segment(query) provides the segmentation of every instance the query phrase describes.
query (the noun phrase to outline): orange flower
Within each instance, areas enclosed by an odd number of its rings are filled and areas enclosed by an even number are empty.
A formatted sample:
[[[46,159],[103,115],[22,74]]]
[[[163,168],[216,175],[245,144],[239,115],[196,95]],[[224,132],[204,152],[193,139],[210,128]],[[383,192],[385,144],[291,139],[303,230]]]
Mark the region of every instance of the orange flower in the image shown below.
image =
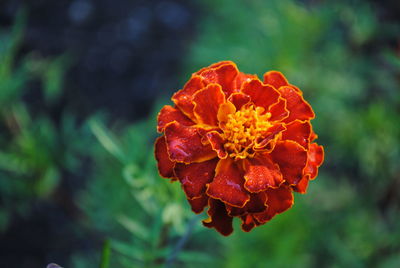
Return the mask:
[[[293,191],[305,193],[309,182],[316,177],[324,156],[323,147],[312,142],[318,137],[313,131],[310,122],[315,116],[311,106],[304,100],[300,89],[290,84],[280,72],[271,71],[264,74],[264,83],[257,76],[239,72],[235,64],[229,61],[223,61],[202,69],[194,74],[182,89],[173,95],[172,100],[176,106],[164,106],[158,116],[158,131],[163,134],[155,142],[155,154],[161,176],[180,182],[194,213],[200,213],[208,206],[208,218],[202,222],[206,227],[214,228],[223,235],[231,235],[233,217],[239,217],[242,221],[242,229],[247,232],[256,226],[264,224],[276,215],[285,211],[293,205]]]

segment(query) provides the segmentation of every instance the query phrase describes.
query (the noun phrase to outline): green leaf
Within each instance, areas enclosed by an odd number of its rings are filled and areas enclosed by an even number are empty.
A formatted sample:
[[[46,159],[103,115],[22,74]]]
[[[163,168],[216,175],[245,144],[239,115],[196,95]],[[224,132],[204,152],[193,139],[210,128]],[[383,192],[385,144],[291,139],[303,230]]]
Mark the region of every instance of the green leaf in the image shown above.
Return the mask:
[[[101,258],[100,268],[108,268],[110,263],[110,256],[111,252],[110,241],[108,240],[106,240],[103,245],[102,253]]]
[[[112,135],[104,126],[101,122],[95,119],[93,119],[88,122],[91,130],[103,147],[110,153],[119,160],[124,163],[125,161],[125,156],[119,145],[118,145],[116,140]]]

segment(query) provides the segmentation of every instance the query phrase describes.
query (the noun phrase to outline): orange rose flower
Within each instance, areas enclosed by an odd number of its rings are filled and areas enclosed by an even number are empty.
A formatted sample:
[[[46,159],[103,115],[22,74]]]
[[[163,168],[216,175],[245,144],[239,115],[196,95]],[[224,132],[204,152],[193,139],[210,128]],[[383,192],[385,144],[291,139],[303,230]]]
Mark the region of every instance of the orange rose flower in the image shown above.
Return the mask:
[[[202,222],[206,227],[214,228],[223,235],[227,236],[233,232],[232,221],[235,216],[242,220],[242,229],[247,232],[256,226],[264,224],[276,215],[285,211],[293,205],[293,191],[305,193],[309,182],[316,177],[324,156],[323,147],[313,142],[318,136],[313,132],[310,122],[315,116],[311,106],[304,100],[300,89],[290,84],[280,72],[272,71],[265,73],[263,83],[257,76],[239,72],[235,64],[229,61],[223,61],[202,69],[194,74],[182,89],[175,93],[172,98],[175,106],[164,106],[158,116],[158,132],[164,134],[155,141],[155,154],[161,176],[180,182],[193,211],[200,214],[208,205],[208,218]]]

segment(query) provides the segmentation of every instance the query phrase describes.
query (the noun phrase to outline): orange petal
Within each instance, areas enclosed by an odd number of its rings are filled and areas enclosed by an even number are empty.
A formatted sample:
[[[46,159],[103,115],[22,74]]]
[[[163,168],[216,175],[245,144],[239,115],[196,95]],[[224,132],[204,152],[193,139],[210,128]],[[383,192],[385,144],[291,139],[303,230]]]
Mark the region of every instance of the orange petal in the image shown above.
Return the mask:
[[[218,157],[221,159],[225,159],[228,155],[224,147],[225,140],[224,139],[221,135],[221,134],[216,131],[211,131],[207,133],[206,136],[211,145],[212,149],[217,152]]]
[[[266,206],[267,196],[265,192],[260,192],[258,193],[254,193],[250,194],[250,199],[243,208],[234,207],[229,205],[226,205],[227,210],[229,215],[232,216],[241,216],[248,213],[258,213],[263,212],[266,208]]]
[[[278,91],[271,86],[262,84],[261,80],[256,79],[244,83],[242,87],[242,92],[250,96],[251,97],[251,101],[257,106],[262,107],[267,111],[269,107],[270,106],[278,101],[280,95]]]
[[[236,77],[239,72],[236,66],[233,62],[229,62],[220,65],[214,68],[203,70],[199,75],[204,78],[205,84],[215,83],[221,85],[223,92],[228,96],[236,90],[237,91],[239,90],[235,88],[236,84]]]
[[[158,115],[157,119],[158,123],[157,130],[159,132],[163,132],[166,125],[172,121],[176,121],[183,125],[188,126],[190,126],[194,124],[188,117],[183,114],[180,110],[168,105],[165,105],[161,110]]]
[[[234,104],[237,110],[240,110],[241,107],[250,102],[251,98],[248,95],[238,92],[239,93],[235,93],[231,94],[227,101],[229,101]]]
[[[250,192],[254,193],[258,192],[263,191],[270,187],[273,188],[277,188],[283,183],[283,179],[282,174],[279,169],[278,165],[273,162],[268,154],[265,154],[255,158],[249,158],[246,162],[245,174],[244,177],[246,181],[244,187]]]
[[[197,214],[201,213],[208,204],[208,201],[209,197],[205,195],[202,195],[202,196],[192,199],[188,199],[188,201],[190,205],[193,212]]]
[[[249,201],[250,197],[246,190],[243,188],[244,180],[243,176],[236,164],[232,159],[228,158],[219,161],[216,168],[216,175],[213,181],[208,186],[206,193],[212,198],[219,199],[224,202],[232,206],[238,207],[242,207]]]
[[[193,112],[194,104],[192,103],[193,95],[199,90],[205,87],[205,83],[204,83],[202,78],[199,76],[194,75],[185,85],[184,87],[173,95],[171,99],[182,112],[186,114],[189,118],[194,119],[195,119]]]
[[[166,145],[165,136],[161,136],[156,139],[155,146],[155,157],[157,161],[158,169],[161,176],[167,178],[174,178],[174,176],[173,169],[175,164],[174,162],[170,160]]]
[[[264,74],[264,83],[267,84],[271,85],[277,89],[278,89],[282,86],[288,86],[289,84],[287,80],[284,75],[280,72],[276,71],[269,71]]]
[[[295,141],[306,149],[308,149],[308,146],[310,141],[311,129],[311,125],[309,121],[304,121],[304,122],[297,120],[296,120],[286,125],[286,130],[282,132],[282,139],[285,140],[291,140]]]
[[[211,182],[215,175],[215,169],[219,158],[215,158],[210,160],[199,163],[192,163],[187,165],[181,163],[177,163],[174,168],[175,176],[179,179],[186,194],[189,199],[197,198],[201,196],[205,193],[207,183]]]
[[[297,185],[295,185],[291,186],[293,190],[302,194],[305,194],[307,190],[309,182],[310,175],[309,177],[308,173],[307,175],[304,175]]]
[[[220,105],[217,115],[218,120],[220,124],[219,123],[220,128],[223,128],[228,121],[230,119],[228,118],[229,114],[232,114],[236,112],[236,107],[229,101],[226,102]]]
[[[308,152],[308,158],[306,167],[304,171],[305,174],[309,174],[311,180],[315,179],[318,174],[318,170],[319,166],[323,163],[324,157],[324,152],[323,147],[319,145],[316,143],[311,143]]]
[[[232,221],[233,218],[228,215],[224,205],[221,201],[210,198],[209,201],[209,211],[208,209],[207,213],[209,216],[209,218],[203,221],[203,225],[209,228],[214,228],[220,233],[225,236],[229,235],[233,232]]]
[[[278,102],[270,106],[268,112],[271,113],[270,121],[280,121],[288,117],[289,115],[289,110],[287,110],[286,105],[287,107],[287,102],[285,99],[281,98],[279,98]]]
[[[210,84],[205,88],[199,91],[195,94],[193,98],[193,102],[195,106],[193,110],[198,123],[202,124],[206,124],[212,126],[218,126],[218,122],[217,115],[219,108],[220,104],[225,103],[225,96],[222,90],[220,85],[216,84]]]
[[[254,218],[260,223],[264,223],[268,221],[277,214],[284,212],[292,206],[294,202],[293,197],[292,190],[288,187],[283,185],[276,189],[268,188],[266,192],[268,198],[266,203],[268,207],[264,212],[258,214],[254,214]]]
[[[289,117],[288,117],[284,120],[287,124],[288,123],[297,119],[300,120],[309,120],[315,117],[315,115],[311,107],[303,98],[300,93],[295,91],[292,87],[286,86],[283,87],[279,88],[279,92],[280,92],[282,97],[287,100],[287,108],[289,111]]]
[[[171,160],[174,161],[187,163],[198,162],[202,162],[216,157],[216,153],[212,149],[210,145],[203,145],[201,141],[202,137],[199,133],[199,131],[196,127],[190,126],[188,127],[183,125],[176,122],[173,122],[168,124],[165,128],[165,134],[168,152]]]
[[[285,181],[290,184],[297,184],[301,180],[304,168],[305,168],[307,160],[307,151],[300,145],[294,141],[286,140],[287,141],[278,142],[275,147],[271,154],[273,161],[278,164],[281,172]]]

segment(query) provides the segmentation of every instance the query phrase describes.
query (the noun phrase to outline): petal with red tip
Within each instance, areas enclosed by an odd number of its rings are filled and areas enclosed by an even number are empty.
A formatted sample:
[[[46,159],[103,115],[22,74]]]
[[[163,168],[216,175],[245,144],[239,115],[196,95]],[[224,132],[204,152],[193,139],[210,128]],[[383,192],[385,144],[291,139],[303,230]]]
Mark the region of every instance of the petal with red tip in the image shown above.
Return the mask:
[[[235,88],[236,84],[236,77],[238,74],[238,70],[236,66],[233,62],[229,62],[219,66],[215,68],[205,70],[200,73],[200,76],[204,78],[204,80],[207,84],[214,83],[221,85],[223,92],[228,96],[236,90]]]
[[[165,105],[161,110],[158,115],[157,122],[158,120],[157,131],[159,132],[163,132],[166,125],[172,121],[176,121],[183,125],[187,126],[191,126],[195,123],[191,120],[178,109],[168,105]]]
[[[197,198],[201,196],[205,193],[207,183],[211,182],[215,175],[215,169],[219,158],[215,158],[210,160],[198,163],[185,164],[181,163],[177,163],[174,168],[175,176],[179,179],[186,194],[189,199]]]
[[[193,96],[196,92],[205,87],[205,83],[204,83],[202,78],[199,76],[194,75],[185,85],[184,87],[173,95],[171,99],[182,112],[186,114],[189,118],[194,119],[195,119],[193,112],[194,106],[192,102]]]
[[[284,86],[284,87],[279,88],[279,92],[280,92],[282,97],[287,100],[287,110],[289,110],[289,116],[284,120],[287,124],[288,123],[297,119],[302,121],[305,120],[309,120],[315,117],[315,115],[311,107],[303,98],[300,93],[296,92],[293,88],[288,86]]]
[[[315,179],[315,178],[318,174],[318,170],[319,166],[323,163],[324,157],[324,152],[323,147],[319,145],[316,143],[311,143],[308,152],[308,158],[306,167],[304,171],[305,174],[309,174],[311,180]]]
[[[286,125],[286,130],[282,132],[282,139],[285,140],[292,140],[303,146],[306,150],[308,147],[310,141],[311,129],[311,125],[309,121],[304,121],[304,122],[297,120],[296,120]]]
[[[239,216],[243,215],[247,213],[259,213],[265,210],[266,206],[267,196],[265,192],[260,192],[258,193],[251,193],[250,195],[250,199],[243,208],[234,207],[229,205],[226,205],[227,210],[229,215],[232,216]]]
[[[174,122],[168,124],[165,128],[165,134],[168,152],[171,160],[174,161],[187,163],[198,162],[202,162],[216,157],[216,153],[212,149],[210,145],[203,145],[201,141],[202,137],[199,133],[199,130],[195,127],[191,126],[187,127],[174,121]]]
[[[198,123],[213,126],[218,126],[218,121],[217,116],[220,104],[225,103],[225,96],[222,90],[220,85],[216,84],[210,84],[205,88],[199,91],[195,94],[193,98],[193,102],[195,105],[194,110],[193,110],[196,117]]]
[[[269,71],[264,74],[264,82],[265,84],[269,84],[273,86],[277,89],[278,89],[282,86],[288,86],[289,84],[287,80],[284,75],[280,72],[276,71]]]
[[[285,211],[291,207],[294,203],[292,191],[289,187],[285,186],[280,187],[276,189],[270,188],[266,190],[267,198],[268,196],[267,203],[267,208],[263,213],[254,214],[254,218],[261,223],[264,223],[268,221],[276,215]]]
[[[310,175],[309,177],[308,173],[307,175],[304,175],[302,179],[301,179],[297,185],[293,185],[292,188],[293,190],[302,194],[305,194],[307,190],[309,182]]]
[[[208,186],[206,193],[212,198],[219,199],[224,202],[232,206],[238,207],[242,207],[249,201],[250,197],[246,190],[243,188],[244,180],[243,175],[240,171],[235,162],[232,159],[228,158],[219,161],[216,168],[216,175],[214,179]]]
[[[256,79],[254,79],[250,81],[243,84],[242,88],[242,92],[250,96],[251,97],[251,101],[257,106],[265,108],[265,110],[268,110],[269,106],[279,101],[278,100],[280,95],[278,91],[271,86],[262,84],[261,80]]]
[[[273,162],[268,154],[265,154],[258,157],[248,159],[245,163],[246,163],[245,173],[244,177],[246,181],[244,187],[250,192],[254,193],[266,190],[268,188],[276,188],[280,186],[284,181],[281,173],[279,169],[278,165]]]
[[[232,93],[228,99],[228,101],[229,101],[234,104],[237,110],[240,110],[240,108],[251,101],[250,95],[249,97],[248,95],[241,93]]]
[[[190,205],[193,212],[197,214],[201,213],[208,204],[208,201],[209,197],[205,195],[202,195],[202,196],[192,199],[188,199],[188,201]]]
[[[228,215],[225,206],[221,201],[210,198],[209,201],[209,209],[207,212],[208,216],[209,214],[209,218],[203,221],[203,225],[206,227],[210,228],[214,228],[220,233],[225,236],[226,236],[230,235],[233,231],[232,222],[233,218]]]
[[[287,141],[278,142],[275,147],[271,154],[273,161],[278,164],[284,180],[289,184],[297,184],[301,179],[303,174],[303,170],[306,165],[307,159],[307,151],[300,145],[294,141],[286,140]]]
[[[228,155],[224,147],[225,140],[224,139],[221,135],[221,134],[216,131],[211,131],[207,133],[206,136],[211,145],[212,149],[217,152],[218,157],[221,159],[225,159]]]
[[[161,176],[167,178],[174,178],[174,176],[173,169],[175,164],[174,162],[170,160],[166,145],[165,136],[161,136],[156,139],[155,146],[155,157],[157,161],[158,169]]]
[[[286,107],[287,105],[287,101],[284,99],[283,98],[279,98],[278,102],[270,106],[268,112],[271,113],[270,121],[280,121],[288,117],[289,116],[289,112]]]

